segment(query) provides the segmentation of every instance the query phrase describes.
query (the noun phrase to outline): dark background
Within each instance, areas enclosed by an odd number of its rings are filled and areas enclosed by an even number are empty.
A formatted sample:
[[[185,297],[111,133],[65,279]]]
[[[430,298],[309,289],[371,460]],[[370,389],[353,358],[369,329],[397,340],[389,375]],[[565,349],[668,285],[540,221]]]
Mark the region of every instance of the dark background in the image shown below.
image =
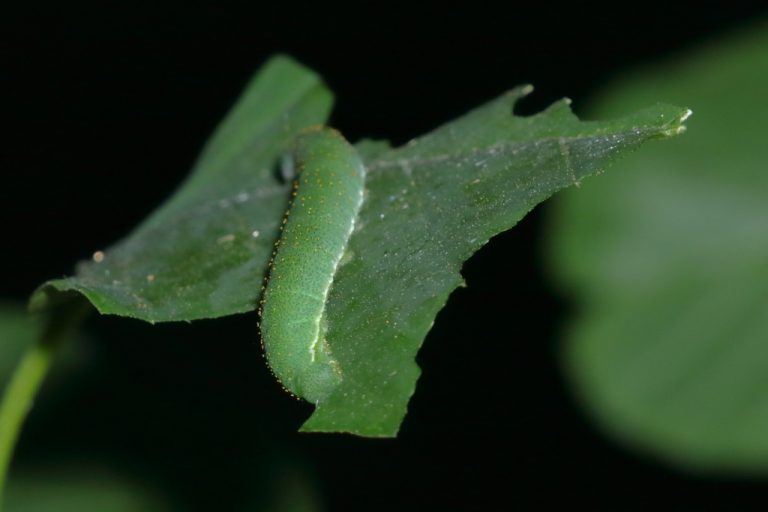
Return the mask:
[[[362,5],[346,11],[323,4],[237,5],[218,2],[99,2],[4,5],[0,10],[0,210],[3,275],[0,296],[23,301],[41,281],[69,273],[76,261],[117,240],[167,196],[185,175],[201,145],[254,70],[273,52],[287,52],[323,75],[338,99],[331,123],[353,140],[367,135],[401,143],[521,83],[534,83],[537,91],[517,109],[529,115],[563,96],[572,97],[577,114],[593,92],[622,70],[680,51],[768,12],[759,2],[631,3],[613,5],[509,3],[503,8],[480,2],[422,2],[400,8],[387,3]],[[183,510],[239,510],[246,503],[269,495],[286,472],[303,471],[329,510],[445,509],[449,510],[540,509],[566,498],[568,505],[604,510],[746,510],[768,487],[758,482],[689,474],[614,445],[590,424],[573,401],[557,366],[557,334],[570,305],[548,284],[542,254],[546,211],[539,207],[515,229],[496,238],[464,266],[468,288],[454,292],[418,355],[423,372],[398,440],[369,440],[340,435],[299,435],[294,432],[312,408],[285,395],[271,379],[260,357],[254,314],[199,323],[152,326],[123,318],[94,318],[87,326],[91,341],[82,342],[91,362],[55,389],[47,389],[23,433],[16,468],[94,462],[111,466],[174,495]]]

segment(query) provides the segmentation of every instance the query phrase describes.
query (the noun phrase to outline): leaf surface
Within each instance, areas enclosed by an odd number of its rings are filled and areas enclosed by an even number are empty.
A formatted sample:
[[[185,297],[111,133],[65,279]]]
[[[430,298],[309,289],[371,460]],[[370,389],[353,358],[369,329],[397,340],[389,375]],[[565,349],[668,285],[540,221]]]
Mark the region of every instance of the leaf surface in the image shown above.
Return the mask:
[[[210,139],[188,178],[168,201],[161,206],[128,236],[107,250],[94,253],[94,260],[79,264],[75,276],[49,282],[33,296],[33,305],[40,307],[47,303],[46,295],[54,291],[76,290],[86,296],[101,313],[133,317],[152,322],[190,320],[224,316],[253,310],[260,293],[264,272],[278,234],[278,228],[289,199],[290,181],[281,176],[280,160],[297,131],[307,126],[325,123],[333,98],[318,76],[287,57],[278,56],[271,59],[247,86],[241,97]]]
[[[359,228],[350,241],[347,262],[339,271],[330,293],[328,312],[328,339],[344,374],[342,382],[301,428],[305,431],[344,431],[367,436],[393,436],[398,430],[419,373],[415,356],[440,309],[444,306],[451,291],[463,284],[460,272],[463,262],[495,235],[512,227],[533,207],[557,191],[603,169],[614,156],[649,139],[678,134],[686,110],[662,105],[619,120],[604,122],[580,122],[572,113],[565,99],[535,117],[513,117],[511,109],[527,88],[519,88],[400,148],[379,152],[368,163],[367,195],[361,212]]]

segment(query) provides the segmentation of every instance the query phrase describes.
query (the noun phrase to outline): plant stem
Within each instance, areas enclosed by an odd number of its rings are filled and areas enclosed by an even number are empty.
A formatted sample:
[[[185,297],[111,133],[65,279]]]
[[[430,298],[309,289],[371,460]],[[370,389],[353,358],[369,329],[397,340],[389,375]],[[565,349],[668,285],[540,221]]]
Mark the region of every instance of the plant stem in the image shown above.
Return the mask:
[[[65,307],[58,307],[55,311],[48,314],[47,324],[37,342],[28,349],[17,366],[4,392],[0,406],[0,508],[2,508],[2,496],[14,448],[19,436],[21,426],[33,405],[35,397],[52,363],[61,343],[82,320],[85,310],[81,301],[70,301]]]

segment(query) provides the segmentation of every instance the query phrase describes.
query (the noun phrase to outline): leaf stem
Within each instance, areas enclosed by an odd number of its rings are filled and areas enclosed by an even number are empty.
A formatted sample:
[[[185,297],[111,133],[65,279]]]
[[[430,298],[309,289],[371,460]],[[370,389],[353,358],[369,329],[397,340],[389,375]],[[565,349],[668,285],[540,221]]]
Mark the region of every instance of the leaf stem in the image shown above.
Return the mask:
[[[21,427],[34,402],[35,397],[50,368],[61,343],[76,327],[82,320],[86,311],[81,300],[69,301],[48,314],[46,326],[35,344],[30,347],[20,360],[4,392],[0,406],[0,508],[2,508],[2,497],[14,448],[18,439]]]

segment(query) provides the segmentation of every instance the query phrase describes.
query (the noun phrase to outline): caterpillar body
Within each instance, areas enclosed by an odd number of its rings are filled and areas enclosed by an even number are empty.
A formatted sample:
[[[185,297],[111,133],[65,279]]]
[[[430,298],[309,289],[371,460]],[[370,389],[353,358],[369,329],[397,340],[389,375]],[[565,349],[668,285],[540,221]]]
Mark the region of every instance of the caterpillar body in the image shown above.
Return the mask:
[[[293,152],[294,164],[298,174],[294,184],[292,200],[283,222],[281,236],[270,264],[270,270],[260,309],[261,340],[268,363],[276,377],[288,391],[313,403],[320,403],[342,380],[342,370],[332,354],[325,336],[327,328],[325,309],[329,293],[352,232],[363,201],[366,168],[356,150],[335,130],[325,127],[312,127],[298,135]]]

